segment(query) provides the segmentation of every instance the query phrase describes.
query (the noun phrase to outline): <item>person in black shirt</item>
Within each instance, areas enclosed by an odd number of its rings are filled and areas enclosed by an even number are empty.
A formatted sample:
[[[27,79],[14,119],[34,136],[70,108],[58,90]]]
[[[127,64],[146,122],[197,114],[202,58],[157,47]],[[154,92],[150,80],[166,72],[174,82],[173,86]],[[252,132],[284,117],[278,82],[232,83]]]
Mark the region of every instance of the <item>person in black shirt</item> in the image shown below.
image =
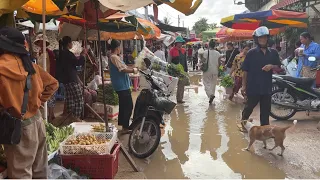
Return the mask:
[[[78,119],[75,121],[80,121],[79,118],[81,117],[83,109],[84,103],[83,92],[82,87],[82,83],[78,76],[76,66],[80,66],[84,64],[84,50],[81,54],[80,58],[78,60],[77,58],[69,49],[73,48],[72,47],[72,41],[70,37],[66,36],[62,38],[62,49],[59,60],[59,63],[57,63],[57,69],[59,69],[58,73],[60,74],[56,77],[58,77],[60,82],[64,84],[65,90],[65,102],[67,112],[75,118]]]
[[[242,113],[242,120],[248,120],[254,109],[256,105],[260,102],[260,122],[261,126],[269,125],[269,116],[271,108],[272,77],[272,70],[279,68],[281,64],[278,52],[274,49],[268,48],[269,30],[265,27],[261,27],[256,29],[254,33],[254,39],[257,47],[249,51],[242,65],[242,70],[244,71],[242,85],[242,93],[247,100],[245,107]]]
[[[241,53],[240,52],[237,48],[234,48],[234,45],[230,42],[228,43],[227,44],[227,48],[228,50],[226,52],[226,63],[225,67],[227,71],[226,71],[228,75],[230,73],[232,66],[234,60],[237,55]]]

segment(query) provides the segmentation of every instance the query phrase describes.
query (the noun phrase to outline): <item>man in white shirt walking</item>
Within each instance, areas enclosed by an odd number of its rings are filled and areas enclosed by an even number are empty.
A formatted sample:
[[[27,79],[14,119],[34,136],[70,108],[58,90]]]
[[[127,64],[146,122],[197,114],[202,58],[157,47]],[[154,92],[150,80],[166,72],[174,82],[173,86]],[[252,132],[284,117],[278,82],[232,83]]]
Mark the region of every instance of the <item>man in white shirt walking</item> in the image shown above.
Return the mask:
[[[153,54],[162,60],[166,62],[165,53],[161,50],[161,46],[157,46],[157,51]]]

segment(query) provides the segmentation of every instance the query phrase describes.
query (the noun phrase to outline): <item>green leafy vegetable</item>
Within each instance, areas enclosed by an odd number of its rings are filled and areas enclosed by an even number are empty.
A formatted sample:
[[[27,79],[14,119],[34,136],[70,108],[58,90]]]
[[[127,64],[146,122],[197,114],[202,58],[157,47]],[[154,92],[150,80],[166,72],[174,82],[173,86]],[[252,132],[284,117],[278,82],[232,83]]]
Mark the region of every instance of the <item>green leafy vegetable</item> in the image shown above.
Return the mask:
[[[228,75],[227,75],[223,77],[220,83],[220,86],[227,88],[233,87],[234,83],[234,82],[232,77]]]
[[[103,99],[103,86],[101,85],[99,85],[98,93],[97,97],[97,101],[102,103],[104,102],[109,105],[113,105],[114,106],[119,105],[119,99],[117,94],[113,88],[111,84],[106,84],[104,88],[105,94],[105,99]]]

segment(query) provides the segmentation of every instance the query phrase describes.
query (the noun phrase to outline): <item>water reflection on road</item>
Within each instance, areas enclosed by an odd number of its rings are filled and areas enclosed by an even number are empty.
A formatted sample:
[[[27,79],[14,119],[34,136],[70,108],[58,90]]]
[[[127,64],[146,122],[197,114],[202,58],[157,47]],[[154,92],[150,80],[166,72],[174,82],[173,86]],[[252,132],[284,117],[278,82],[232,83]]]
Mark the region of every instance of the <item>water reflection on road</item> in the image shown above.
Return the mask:
[[[207,98],[201,84],[201,75],[194,75],[191,80],[193,89],[186,90],[185,97],[186,105],[178,105],[167,120],[163,136],[161,139],[161,145],[151,158],[150,164],[146,166],[144,172],[148,178],[235,178],[285,178],[285,174],[278,169],[270,165],[267,161],[260,157],[248,152],[241,151],[247,144],[247,140],[245,140],[243,134],[238,131],[235,122],[239,118],[242,107],[241,104],[234,104],[224,100],[223,93],[218,89],[216,93],[215,105],[209,106]]]

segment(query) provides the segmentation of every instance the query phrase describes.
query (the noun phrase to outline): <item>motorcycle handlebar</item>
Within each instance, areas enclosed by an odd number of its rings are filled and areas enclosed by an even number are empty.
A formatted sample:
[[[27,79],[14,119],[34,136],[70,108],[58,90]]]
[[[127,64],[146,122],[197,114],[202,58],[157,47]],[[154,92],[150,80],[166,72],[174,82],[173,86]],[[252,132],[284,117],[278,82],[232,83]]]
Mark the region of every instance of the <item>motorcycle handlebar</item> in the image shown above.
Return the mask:
[[[316,67],[311,69],[311,71],[316,71],[320,70],[320,65],[319,65]]]

